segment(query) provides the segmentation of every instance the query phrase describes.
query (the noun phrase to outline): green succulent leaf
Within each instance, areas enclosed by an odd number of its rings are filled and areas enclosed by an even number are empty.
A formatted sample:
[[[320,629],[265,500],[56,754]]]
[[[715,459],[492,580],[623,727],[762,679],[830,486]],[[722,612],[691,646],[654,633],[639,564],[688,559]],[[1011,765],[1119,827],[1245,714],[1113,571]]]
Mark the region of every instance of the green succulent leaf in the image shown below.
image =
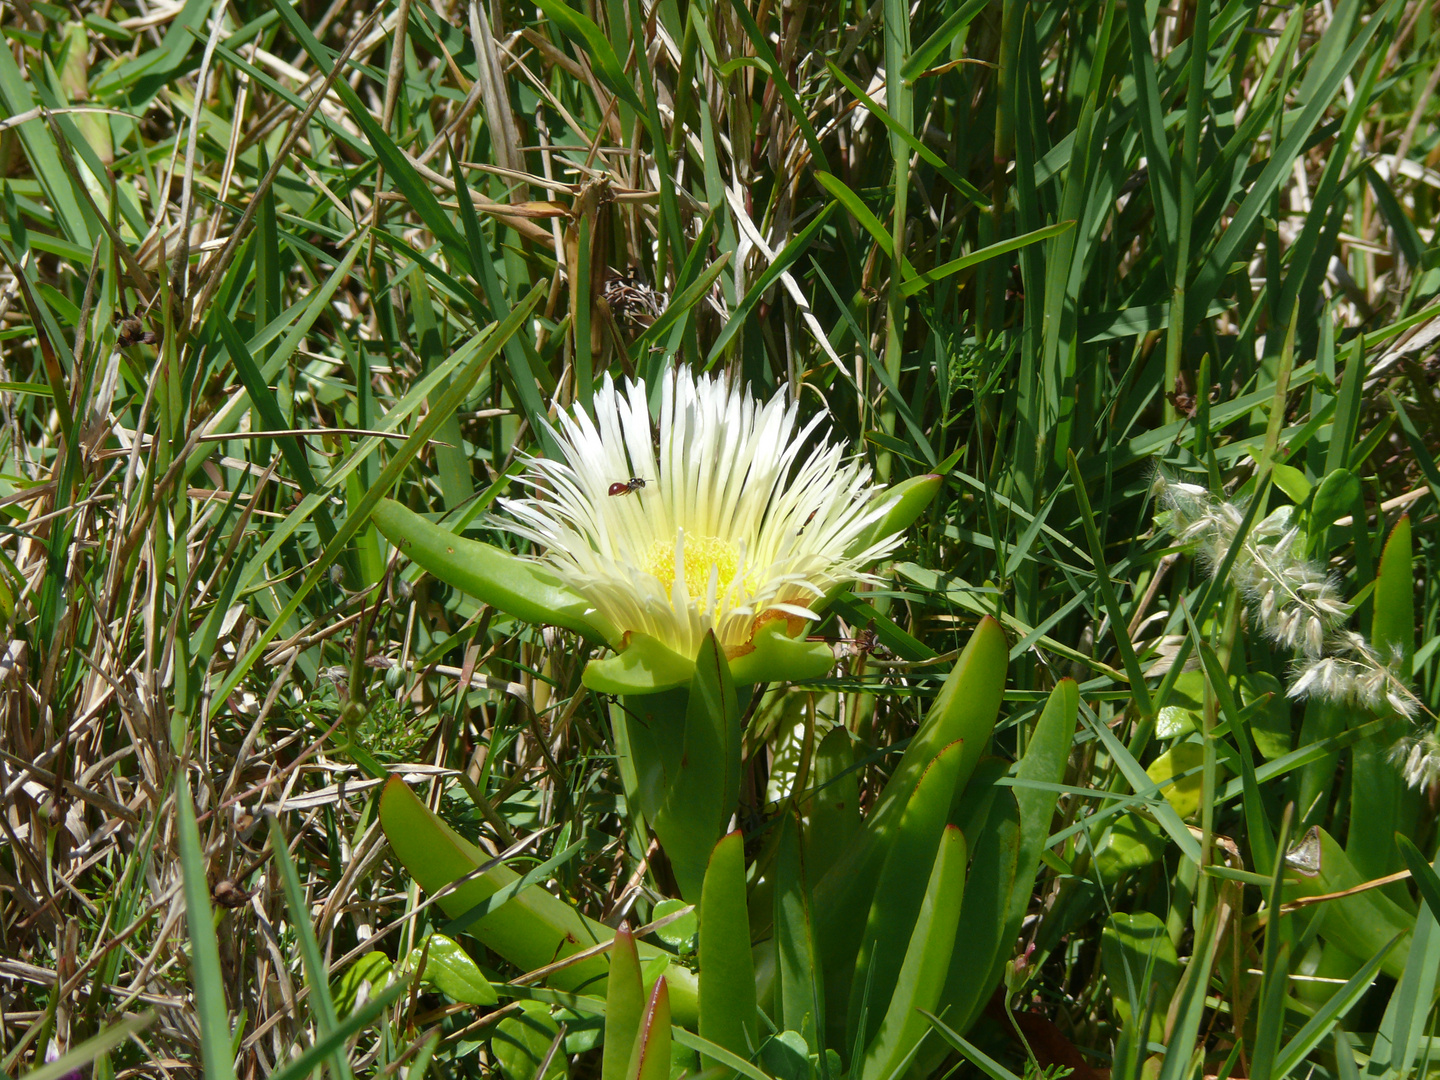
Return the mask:
[[[963,834],[956,826],[945,826],[927,881],[920,910],[904,954],[897,981],[877,1034],[870,1042],[856,1072],[864,1080],[888,1080],[898,1074],[930,1030],[930,1021],[921,1013],[935,1010],[948,975],[966,884],[967,848]]]
[[[638,1028],[627,1074],[627,1080],[668,1080],[671,1064],[672,1039],[671,1034],[671,1009],[666,977],[657,980]]]
[[[605,1039],[602,1061],[602,1080],[624,1080],[629,1072],[631,1055],[645,1005],[645,998],[639,957],[634,937],[627,924],[621,922],[610,953],[610,971],[607,995],[604,1033]]]
[[[852,543],[846,554],[853,557],[884,537],[904,531],[920,517],[943,488],[944,476],[937,474],[923,474],[905,480],[878,491],[873,495],[874,499],[891,502],[886,512]],[[816,602],[812,609],[822,613],[837,598],[847,593],[852,586],[848,583],[834,587],[823,599]]]
[[[468,875],[475,875],[442,895],[437,903],[452,919],[461,916],[520,877],[512,869],[488,858],[431,812],[399,778],[389,780],[381,797],[380,820],[392,850],[426,893],[437,893]],[[468,932],[501,956],[525,970],[533,970],[614,937],[613,929],[586,917],[537,885],[525,889],[468,928]],[[553,987],[603,995],[609,968],[604,956],[594,956],[559,970],[549,979]],[[681,968],[670,971],[677,1022],[692,1026],[696,1018],[696,986],[693,974]],[[670,955],[643,943],[638,947],[643,960]]]
[[[666,790],[659,812],[653,823],[670,860],[683,897],[697,903],[713,852],[738,806],[741,760],[740,712],[736,688],[725,656],[712,632],[708,632],[694,663],[684,718],[684,743],[678,766]]]
[[[687,685],[695,674],[695,664],[649,635],[633,632],[628,635],[625,644],[613,655],[589,661],[582,676],[583,685],[597,692],[621,696],[652,694]],[[731,678],[736,685],[746,686],[764,682],[804,681],[825,676],[834,665],[834,656],[829,644],[789,636],[787,619],[773,619],[760,626],[751,643],[751,650],[728,661]]]
[[[851,552],[860,552],[883,537],[904,531],[922,515],[943,487],[944,477],[937,474],[922,474],[897,483],[876,493],[873,498],[890,502],[888,510],[864,535],[857,539],[851,548]]]
[[[746,895],[743,834],[737,831],[724,836],[714,848],[705,877],[700,910],[699,947],[699,1035],[745,1059],[752,1056],[758,1040],[755,973],[750,944],[750,925]]]
[[[867,823],[867,831],[880,831],[898,817],[929,764],[942,749],[959,739],[963,745],[956,790],[961,790],[987,747],[1001,703],[1008,664],[1008,650],[1004,632],[997,621],[987,616],[981,619],[961,655],[927,711],[925,719],[907,747],[897,767],[886,784]]]
[[[740,777],[740,711],[736,688],[713,632],[707,635],[695,660],[688,663],[690,675],[685,689],[627,695],[611,710],[628,798],[655,832],[665,850],[682,895],[690,902],[698,904],[707,864],[737,806]]]
[[[1041,865],[1041,856],[1048,843],[1057,794],[1053,787],[1063,781],[1075,733],[1079,702],[1079,689],[1074,679],[1061,679],[1052,691],[1028,741],[1025,753],[1015,769],[1016,780],[1022,782],[1013,789],[1020,816],[1020,841],[1014,888],[1002,941],[1014,942],[1018,936],[1033,893],[1035,880]],[[989,988],[999,984],[1009,957],[1006,949],[1002,949],[986,982]]]
[[[849,1003],[851,979],[865,927],[852,913],[869,910],[879,877],[905,809],[927,767],[947,745],[960,741],[954,791],[962,792],[990,739],[1001,702],[1009,658],[1004,631],[992,617],[982,618],[882,792],[857,839],[815,887],[816,936],[827,981],[826,1000]],[[841,1045],[846,1017],[836,1008],[830,1019],[832,1045]]]
[[[778,824],[779,838],[776,860],[773,912],[777,976],[775,1022],[782,1027],[813,1033],[821,1029],[826,1007],[823,968],[816,931],[815,912],[805,855],[804,824],[792,806],[784,811]]]
[[[788,635],[787,620],[775,618],[761,625],[752,639],[753,650],[737,657],[730,662],[731,674],[738,685],[802,681],[824,677],[834,667],[835,659],[830,645],[822,641],[811,641]]]
[[[990,997],[999,968],[1007,958],[1014,939],[1006,937],[1007,912],[1016,885],[1020,848],[1020,814],[1014,791],[998,786],[989,813],[977,830],[967,831],[972,857],[961,908],[960,924],[966,928],[965,947],[954,949],[940,1005],[961,1031],[968,1030]]]
[[[844,726],[836,726],[821,739],[815,751],[811,767],[811,787],[814,792],[809,808],[811,827],[808,848],[809,863],[813,874],[823,877],[855,840],[862,825],[859,803],[859,772],[854,767],[854,749],[850,732]]]
[[[854,1043],[858,1034],[865,1044],[873,1037],[884,1015],[880,1005],[889,1000],[898,978],[908,942],[920,912],[927,885],[926,868],[931,866],[949,819],[966,746],[959,740],[942,749],[927,767],[903,811],[874,889],[850,988],[846,1046]],[[857,1030],[863,1012],[871,1018],[864,1033]]]

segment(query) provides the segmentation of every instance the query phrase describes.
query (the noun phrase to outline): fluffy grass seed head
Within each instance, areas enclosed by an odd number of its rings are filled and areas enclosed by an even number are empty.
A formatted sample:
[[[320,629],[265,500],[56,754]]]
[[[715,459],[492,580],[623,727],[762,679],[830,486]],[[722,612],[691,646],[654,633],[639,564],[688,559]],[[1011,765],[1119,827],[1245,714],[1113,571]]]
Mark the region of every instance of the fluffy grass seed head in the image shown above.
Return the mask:
[[[763,404],[722,380],[677,367],[663,377],[657,437],[643,380],[620,388],[607,376],[593,398],[594,420],[581,408],[559,413],[556,434],[565,460],[531,458],[524,482],[534,494],[501,504],[515,519],[506,527],[542,546],[544,561],[620,630],[648,634],[683,656],[694,657],[709,629],[731,658],[748,651],[757,626],[770,618],[816,619],[812,605],[838,584],[871,579],[863,569],[896,546],[898,534],[859,546],[869,529],[889,509],[889,500],[877,498],[868,467],[828,439],[801,455],[823,416],[800,425],[797,405],[779,393]]]
[[[1423,707],[1401,676],[1405,663],[1398,648],[1383,658],[1362,635],[1342,628],[1350,612],[1332,575],[1300,554],[1301,529],[1292,524],[1293,508],[1282,507],[1255,524],[1243,541],[1231,567],[1230,580],[1248,600],[1257,626],[1275,643],[1299,655],[1287,695],[1294,699],[1319,698],[1327,701],[1357,705],[1378,714],[1390,711],[1413,721]],[[1180,543],[1193,543],[1202,561],[1213,575],[1234,543],[1244,518],[1239,505],[1218,499],[1202,486],[1174,481],[1159,472],[1154,489],[1169,512],[1168,526]],[[1412,787],[1428,786],[1440,778],[1440,736],[1433,732],[1421,737],[1407,737],[1398,743],[1392,756]]]
[[[1412,720],[1418,716],[1422,704],[1396,672],[1403,669],[1403,656],[1398,646],[1392,649],[1389,657],[1382,657],[1363,636],[1343,629],[1328,640],[1326,657],[1307,659],[1297,664],[1288,696],[1301,699],[1313,696],[1332,701],[1357,704],[1377,714],[1390,711]]]
[[[1231,566],[1230,580],[1247,599],[1262,631],[1279,646],[1317,660],[1325,653],[1328,635],[1349,616],[1334,577],[1299,553],[1300,529],[1292,524],[1293,508],[1283,506],[1252,526]],[[1197,485],[1173,481],[1159,473],[1155,485],[1170,514],[1169,526],[1181,544],[1195,544],[1197,554],[1212,574],[1221,566],[1243,523],[1242,507],[1215,497],[1208,490]]]
[[[1408,785],[1412,788],[1426,790],[1440,783],[1440,733],[1432,731],[1423,735],[1403,738],[1398,741],[1391,752],[1391,759],[1400,769]]]

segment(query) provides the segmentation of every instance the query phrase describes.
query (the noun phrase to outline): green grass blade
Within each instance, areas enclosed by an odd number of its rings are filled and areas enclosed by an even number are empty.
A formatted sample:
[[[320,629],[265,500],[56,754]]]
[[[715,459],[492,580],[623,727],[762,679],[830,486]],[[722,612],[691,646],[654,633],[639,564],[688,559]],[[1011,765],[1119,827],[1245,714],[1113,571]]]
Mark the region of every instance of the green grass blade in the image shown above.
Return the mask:
[[[401,982],[384,989],[362,1007],[356,1010],[284,1067],[271,1074],[271,1080],[302,1080],[334,1053],[343,1052],[343,1043],[352,1036],[366,1028],[409,989],[407,983]]]
[[[1353,68],[1383,26],[1386,30],[1379,40],[1387,42],[1393,30],[1393,20],[1400,6],[1398,0],[1390,0],[1368,20],[1349,46],[1316,86],[1314,93],[1288,128],[1283,140],[1274,148],[1261,174],[1250,187],[1234,216],[1210,253],[1187,294],[1187,322],[1199,322],[1198,312],[1203,311],[1218,292],[1230,266],[1260,220],[1282,180],[1289,175],[1295,160]]]
[[[1143,672],[1126,628],[1129,622],[1120,608],[1109,573],[1108,564],[1084,481],[1080,473],[1074,452],[1069,452],[1067,460],[1076,498],[1079,504],[1080,521],[1090,547],[1092,560],[1097,572],[1097,583],[1129,681],[1129,687],[1141,716],[1151,716],[1155,712]]]
[[[387,465],[375,485],[340,527],[332,541],[327,545],[291,599],[227,676],[217,693],[218,700],[226,700],[272,640],[278,635],[306,597],[316,586],[350,541],[368,522],[370,514],[442,424],[468,396],[481,371],[509,338],[520,329],[545,289],[545,283],[536,285],[503,322],[492,327],[481,349]]]
[[[288,841],[277,817],[271,816],[269,822],[272,856],[279,869],[291,923],[297,934],[318,1035],[322,1041],[337,1028],[337,1016],[330,992],[328,971],[316,938],[301,883],[289,850]],[[348,1061],[343,1052],[337,1052],[330,1060],[335,1080],[347,1080],[352,1075]]]
[[[1386,949],[1368,958],[1363,966],[1320,1007],[1281,1050],[1276,1057],[1272,1076],[1285,1077],[1292,1075],[1304,1059],[1328,1034],[1337,1031],[1338,1025],[1371,986],[1385,957],[1398,939],[1398,934]]]
[[[743,299],[731,313],[730,317],[710,348],[705,365],[707,371],[717,363],[726,348],[744,326],[751,312],[765,291],[807,250],[830,216],[832,207],[828,206],[797,235],[788,242],[746,293]]]
[[[970,1042],[943,1022],[940,1018],[929,1012],[922,1012],[939,1034],[963,1056],[993,1080],[1020,1080],[1020,1077]]]
[[[1408,837],[1397,835],[1397,844],[1422,898],[1435,918],[1440,919],[1440,875],[1428,864],[1419,850]]]
[[[226,1006],[225,983],[220,961],[206,870],[207,863],[196,822],[193,802],[187,777],[181,773],[175,795],[178,819],[178,842],[180,850],[188,932],[191,944],[192,974],[205,1080],[233,1080],[235,1075],[230,1022]]]
[[[901,286],[902,294],[908,297],[923,291],[947,277],[993,258],[1024,248],[1059,235],[1075,226],[1073,221],[1063,221],[1054,224],[1041,227],[1027,233],[988,245],[967,255],[942,264],[922,273],[918,277],[903,282]]]
[[[908,82],[913,82],[933,65],[950,44],[986,7],[986,0],[965,0],[919,47],[915,48],[901,69],[901,76]]]
[[[154,1023],[156,1016],[152,1010],[138,1015],[126,1017],[93,1036],[59,1057],[24,1074],[22,1080],[62,1080],[127,1042]]]

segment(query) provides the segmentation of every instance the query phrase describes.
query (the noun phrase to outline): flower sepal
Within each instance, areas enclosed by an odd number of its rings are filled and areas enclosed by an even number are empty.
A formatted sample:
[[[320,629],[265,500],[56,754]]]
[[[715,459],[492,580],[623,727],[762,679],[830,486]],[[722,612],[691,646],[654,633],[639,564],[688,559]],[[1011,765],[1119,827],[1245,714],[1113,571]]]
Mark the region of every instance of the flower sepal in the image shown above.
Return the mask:
[[[847,556],[854,556],[864,551],[883,537],[902,533],[927,509],[942,488],[945,477],[941,474],[923,474],[900,482],[877,492],[873,497],[873,501],[890,503],[883,515],[870,524],[862,534],[854,540],[846,552]],[[844,582],[834,586],[812,604],[812,609],[818,614],[823,615],[835,598],[852,590],[854,582]]]
[[[439,579],[484,602],[525,622],[563,627],[596,642],[619,643],[622,634],[581,595],[563,583],[555,573],[543,565],[511,554],[495,546],[464,538],[387,498],[380,501],[371,518],[382,534],[412,560]]]
[[[851,543],[846,555],[854,555],[864,551],[882,538],[903,532],[926,510],[943,486],[945,476],[938,474],[923,474],[900,482],[877,492],[873,497],[875,501],[888,502],[889,506],[883,516],[872,522],[864,532]]]
[[[833,651],[826,641],[811,641],[799,636],[809,624],[807,620],[781,617],[762,622],[744,652],[728,660],[733,682],[739,686],[773,682],[793,682],[824,677],[835,664]],[[688,685],[695,673],[695,663],[678,654],[653,637],[637,632],[627,633],[625,646],[613,655],[589,661],[582,675],[583,685],[597,693],[624,696],[652,694]]]
[[[623,646],[613,655],[589,661],[582,674],[582,684],[595,692],[618,696],[647,695],[688,685],[695,674],[695,662],[678,654],[653,637],[639,632],[626,633]]]
[[[793,682],[825,677],[835,665],[835,657],[829,642],[806,640],[803,634],[808,621],[794,618],[777,618],[761,622],[750,643],[750,650],[730,660],[730,671],[737,685],[777,682]]]

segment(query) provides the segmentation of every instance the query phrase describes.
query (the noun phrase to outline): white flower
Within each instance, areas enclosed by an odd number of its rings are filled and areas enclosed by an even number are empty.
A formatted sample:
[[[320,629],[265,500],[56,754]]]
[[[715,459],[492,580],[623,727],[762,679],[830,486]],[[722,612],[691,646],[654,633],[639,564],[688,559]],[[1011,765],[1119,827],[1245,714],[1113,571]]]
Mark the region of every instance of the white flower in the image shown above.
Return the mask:
[[[771,618],[815,619],[812,605],[838,584],[870,579],[862,569],[895,547],[898,535],[884,536],[858,550],[869,529],[889,509],[889,500],[875,498],[868,467],[845,455],[844,445],[821,442],[801,460],[801,452],[822,418],[798,426],[798,406],[778,394],[764,404],[714,378],[680,367],[664,376],[656,441],[644,381],[617,388],[608,375],[593,399],[594,420],[581,409],[559,413],[556,436],[566,460],[532,458],[525,482],[534,495],[501,503],[517,521],[508,527],[544,548],[543,560],[620,631],[646,633],[686,658],[695,656],[710,629],[730,657],[747,652],[758,625]]]

